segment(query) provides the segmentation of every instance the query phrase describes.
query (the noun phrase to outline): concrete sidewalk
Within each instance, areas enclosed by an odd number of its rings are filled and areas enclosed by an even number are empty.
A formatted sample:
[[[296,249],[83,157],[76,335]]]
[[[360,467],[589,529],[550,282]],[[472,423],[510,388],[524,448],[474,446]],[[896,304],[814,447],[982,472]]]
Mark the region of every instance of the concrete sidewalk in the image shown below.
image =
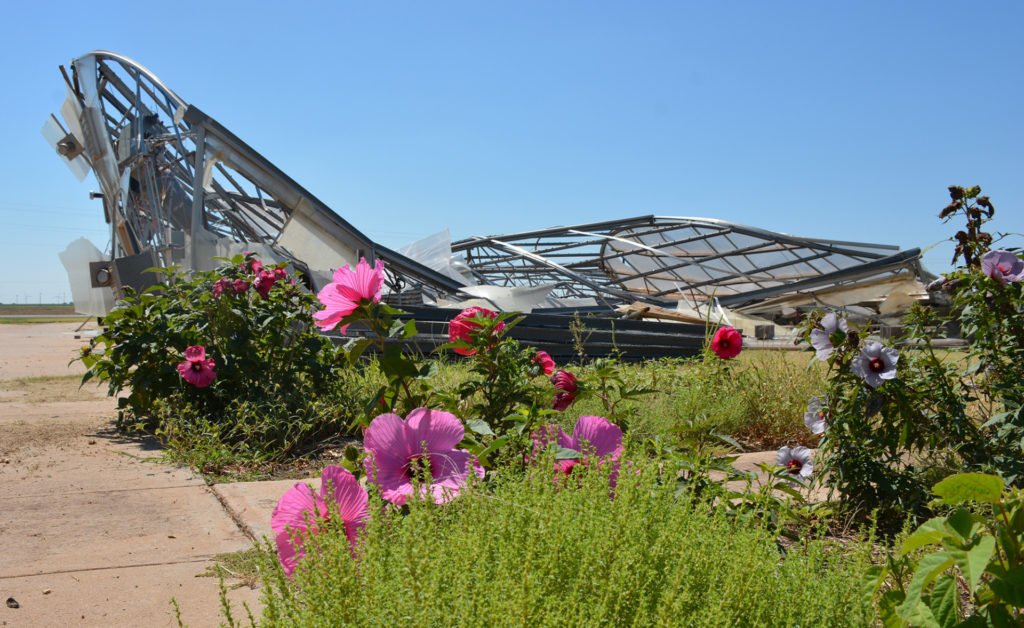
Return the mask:
[[[157,462],[160,454],[148,442],[123,440],[109,429],[116,403],[91,385],[79,392],[77,380],[66,376],[83,373],[81,363],[66,366],[83,342],[71,333],[78,324],[0,325],[0,543],[0,603],[13,597],[19,608],[0,605],[0,626],[177,626],[171,598],[180,604],[182,621],[191,626],[218,626],[220,619],[218,580],[201,576],[216,555],[246,549],[252,544],[201,478],[184,469]],[[258,592],[245,587],[233,590],[230,596],[237,605],[246,601],[257,614]]]

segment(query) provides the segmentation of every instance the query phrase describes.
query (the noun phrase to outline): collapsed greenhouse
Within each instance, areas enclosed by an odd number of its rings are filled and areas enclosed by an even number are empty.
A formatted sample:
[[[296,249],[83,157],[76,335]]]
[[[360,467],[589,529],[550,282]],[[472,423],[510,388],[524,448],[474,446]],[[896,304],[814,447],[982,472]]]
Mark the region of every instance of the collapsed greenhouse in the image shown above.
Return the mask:
[[[330,281],[332,270],[360,259],[385,261],[388,298],[425,322],[423,337],[441,338],[451,311],[472,304],[530,314],[516,329],[522,340],[564,356],[571,349],[564,333],[577,317],[586,315],[590,354],[618,350],[633,358],[691,353],[703,342],[705,323],[727,323],[766,338],[798,321],[806,311],[820,307],[842,308],[855,318],[892,321],[915,302],[929,299],[925,285],[932,277],[920,264],[920,250],[885,245],[798,237],[707,218],[646,216],[451,241],[447,229],[395,251],[373,240],[207,114],[182,99],[141,64],[116,53],[95,50],[60,68],[68,93],[59,113],[48,118],[42,133],[80,182],[93,172],[111,237],[105,252],[83,239],[73,242],[61,256],[69,275],[77,311],[102,317],[124,287],[142,288],[158,280],[144,270],[155,266],[209,269],[216,258],[252,250],[267,259],[291,264],[315,291]]]

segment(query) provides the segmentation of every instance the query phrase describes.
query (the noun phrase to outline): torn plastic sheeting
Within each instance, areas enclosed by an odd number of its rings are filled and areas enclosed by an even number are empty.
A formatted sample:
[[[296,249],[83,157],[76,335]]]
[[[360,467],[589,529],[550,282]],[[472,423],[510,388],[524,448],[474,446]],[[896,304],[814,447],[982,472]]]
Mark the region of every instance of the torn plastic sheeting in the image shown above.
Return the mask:
[[[89,263],[106,261],[106,257],[101,252],[93,243],[83,236],[69,243],[59,256],[68,276],[75,312],[85,315],[100,317],[110,312],[114,304],[114,295],[110,288],[93,288]]]
[[[444,230],[413,242],[399,249],[398,253],[422,264],[429,268],[467,285],[476,284],[468,267],[464,262],[460,264],[458,259],[453,259],[451,247],[451,239],[449,229],[445,228]],[[459,271],[466,269],[465,273]]]
[[[750,314],[769,313],[787,307],[798,308],[804,306],[844,308],[867,302],[883,301],[892,291],[898,290],[918,300],[927,300],[927,293],[923,283],[913,277],[909,271],[901,271],[897,275],[882,278],[866,285],[846,286],[838,286],[827,289],[810,291],[806,293],[789,294],[758,303],[739,307],[734,309]]]
[[[515,311],[528,313],[544,302],[555,287],[554,283],[545,285],[528,287],[476,286],[467,286],[460,291],[473,297],[487,300],[502,311]]]

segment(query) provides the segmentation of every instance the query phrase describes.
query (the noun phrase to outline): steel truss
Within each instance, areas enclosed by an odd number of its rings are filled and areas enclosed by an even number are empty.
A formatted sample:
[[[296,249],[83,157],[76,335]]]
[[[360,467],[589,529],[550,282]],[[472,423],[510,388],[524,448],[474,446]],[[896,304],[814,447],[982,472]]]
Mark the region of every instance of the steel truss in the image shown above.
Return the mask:
[[[713,219],[653,216],[641,217],[487,237],[473,237],[453,243],[453,253],[462,254],[481,282],[508,287],[554,284],[554,297],[569,298],[588,297],[612,307],[637,301],[672,307],[680,298],[697,304],[716,297],[720,304],[739,309],[750,308],[767,299],[789,293],[810,292],[877,283],[904,276],[920,279],[929,276],[920,265],[918,248],[901,252],[897,246],[797,237]]]
[[[211,254],[234,252],[248,248],[293,264],[310,278],[312,289],[328,280],[332,269],[361,258],[385,260],[391,292],[416,288],[439,294],[454,294],[461,284],[371,240],[222,125],[177,95],[146,68],[121,54],[97,50],[72,61],[69,72],[61,67],[69,93],[62,110],[67,129],[53,117],[44,132],[81,178],[91,168],[101,188],[106,219],[111,228],[113,261],[144,257],[145,266],[180,266],[197,269],[209,265]],[[117,283],[132,283],[122,275]]]

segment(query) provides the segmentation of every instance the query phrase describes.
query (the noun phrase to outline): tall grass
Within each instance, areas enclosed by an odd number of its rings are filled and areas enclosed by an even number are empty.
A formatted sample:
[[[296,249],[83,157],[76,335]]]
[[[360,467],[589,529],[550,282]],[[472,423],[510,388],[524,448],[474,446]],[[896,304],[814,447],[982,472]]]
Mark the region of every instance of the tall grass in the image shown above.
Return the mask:
[[[794,444],[816,445],[817,440],[806,429],[802,420],[809,397],[820,394],[824,387],[824,365],[810,362],[810,352],[757,351],[744,353],[739,359],[721,364],[716,359],[664,360],[622,366],[626,376],[635,383],[658,391],[636,404],[630,426],[634,440],[657,437],[677,445],[682,445],[704,439],[710,431],[734,437],[750,449],[770,449]],[[566,415],[569,425],[579,415],[602,414],[602,406],[595,400],[586,400],[575,405]],[[586,381],[588,371],[584,367],[579,374]]]
[[[816,540],[781,554],[772,531],[727,519],[722,510],[676,495],[674,483],[658,484],[656,467],[646,465],[621,474],[614,499],[610,499],[607,478],[598,472],[573,476],[574,486],[556,488],[547,473],[535,473],[533,478],[507,478],[488,490],[471,490],[445,506],[413,504],[407,515],[376,515],[367,527],[354,560],[343,534],[325,531],[309,544],[310,552],[291,581],[271,562],[265,565],[263,626],[453,625],[464,626],[575,626],[582,625],[687,626],[861,626],[871,624],[871,607],[859,592],[857,577],[869,559],[866,544],[842,551]]]

